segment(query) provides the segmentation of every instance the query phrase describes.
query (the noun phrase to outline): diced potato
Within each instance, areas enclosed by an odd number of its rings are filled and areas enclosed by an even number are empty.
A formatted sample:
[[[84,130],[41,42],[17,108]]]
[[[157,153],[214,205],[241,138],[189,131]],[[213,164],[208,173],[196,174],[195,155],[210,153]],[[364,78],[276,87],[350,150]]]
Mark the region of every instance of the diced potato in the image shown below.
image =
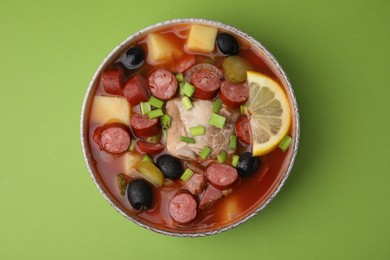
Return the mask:
[[[128,175],[131,175],[135,167],[137,167],[137,166],[142,159],[143,157],[143,155],[137,152],[126,152],[122,157],[124,158],[121,158],[123,167],[122,168],[124,173]]]
[[[191,27],[188,39],[187,40],[187,48],[192,51],[205,53],[209,53],[213,51],[214,50],[215,42],[217,34],[217,28],[204,25],[195,24],[191,26]]]
[[[97,123],[102,125],[108,122],[115,122],[122,123],[130,127],[130,105],[125,98],[121,97],[107,96],[96,96],[94,99],[91,112],[91,123]]]
[[[159,63],[168,62],[172,60],[172,58],[181,56],[183,54],[182,50],[173,44],[168,38],[163,35],[161,35],[152,33],[150,34],[149,34],[147,39],[148,51],[148,59],[152,64]]]

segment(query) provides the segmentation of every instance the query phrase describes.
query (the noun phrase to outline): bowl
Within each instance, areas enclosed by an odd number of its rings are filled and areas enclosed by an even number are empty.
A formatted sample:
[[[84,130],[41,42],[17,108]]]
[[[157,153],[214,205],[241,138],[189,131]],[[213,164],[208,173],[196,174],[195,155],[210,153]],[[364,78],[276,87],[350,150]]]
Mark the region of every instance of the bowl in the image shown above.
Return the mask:
[[[195,237],[211,235],[232,229],[252,218],[264,209],[278,193],[286,181],[292,169],[297,152],[299,141],[299,117],[297,103],[292,86],[281,66],[270,52],[258,41],[249,35],[236,28],[221,22],[202,19],[186,18],[166,21],[150,26],[137,32],[130,36],[117,46],[103,61],[94,74],[87,90],[82,107],[80,128],[82,149],[87,168],[93,181],[100,192],[110,205],[129,220],[142,227],[162,234],[181,237]],[[123,161],[129,162],[120,156],[101,152],[101,148],[94,143],[95,132],[92,123],[92,113],[95,97],[99,95],[116,97],[102,92],[102,74],[108,68],[119,66],[120,70],[124,70],[127,78],[139,73],[139,69],[124,67],[124,54],[129,47],[138,44],[145,45],[145,41],[151,34],[173,30],[172,28],[181,28],[173,32],[181,39],[188,40],[188,30],[194,24],[213,28],[217,28],[218,32],[224,32],[234,36],[243,50],[247,53],[247,59],[254,59],[254,67],[273,78],[282,86],[288,99],[291,111],[291,126],[288,134],[293,138],[291,144],[287,151],[283,152],[277,148],[273,154],[259,158],[266,163],[263,170],[256,171],[257,176],[249,181],[240,177],[240,183],[235,185],[248,185],[247,193],[252,193],[252,197],[257,197],[252,201],[240,197],[244,192],[234,188],[229,189],[230,194],[213,203],[210,209],[206,207],[200,214],[202,220],[186,223],[177,223],[177,221],[167,220],[168,209],[161,209],[166,201],[174,196],[172,190],[162,195],[146,210],[136,210],[128,200],[126,190],[122,190],[122,195],[116,184],[122,181],[127,185],[128,177],[122,170]],[[184,51],[191,53],[203,62],[210,62],[206,59],[216,60],[221,59],[221,50],[215,47],[213,55],[207,55],[189,50]],[[152,64],[155,60],[149,59],[152,54],[147,54],[145,64],[159,68],[165,66],[160,64]],[[176,181],[166,181],[163,187],[168,187]],[[104,173],[111,171],[110,164],[118,174]],[[153,211],[159,211],[162,216],[152,214]],[[171,55],[175,55],[175,47],[172,46]],[[141,175],[131,176],[130,180],[136,179]],[[99,114],[113,112],[106,109]],[[205,191],[197,199],[198,205]],[[215,53],[220,55],[214,59]],[[244,200],[249,202],[244,206]],[[138,106],[131,106],[133,110]],[[255,58],[261,61],[256,63]],[[222,213],[217,216],[217,211]],[[129,135],[135,135],[131,131]],[[257,183],[253,188],[249,187]],[[157,189],[151,185],[153,190]]]

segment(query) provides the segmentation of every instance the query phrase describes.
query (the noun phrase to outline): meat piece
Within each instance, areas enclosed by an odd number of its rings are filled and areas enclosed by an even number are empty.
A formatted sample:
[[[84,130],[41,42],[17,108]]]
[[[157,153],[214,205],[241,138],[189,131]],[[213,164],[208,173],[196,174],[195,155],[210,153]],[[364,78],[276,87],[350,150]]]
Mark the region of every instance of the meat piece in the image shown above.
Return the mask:
[[[140,102],[144,102],[149,100],[149,95],[148,91],[147,82],[145,78],[143,76],[139,75],[134,75],[136,76],[131,77],[125,84],[122,90],[123,94],[129,103],[134,106],[140,103]]]
[[[122,79],[123,71],[120,69],[109,69],[104,71],[102,76],[103,82],[103,86],[106,93],[113,95],[118,95],[122,96],[123,95],[122,90]]]
[[[153,136],[160,134],[161,129],[158,119],[149,119],[148,115],[144,115],[136,114],[134,113],[131,117],[130,122],[133,132],[136,136],[141,138],[145,138]]]
[[[165,100],[171,99],[176,93],[178,85],[177,81],[174,75],[169,71],[166,69],[162,68],[153,72],[149,77],[149,88],[152,95],[160,99]]]
[[[208,100],[198,100],[193,102],[194,107],[189,111],[184,108],[180,98],[169,100],[166,104],[166,113],[171,116],[171,126],[167,131],[167,139],[166,146],[169,153],[174,156],[181,159],[195,160],[202,149],[206,146],[210,147],[212,151],[209,158],[215,159],[217,154],[224,150],[231,154],[235,151],[230,149],[229,148],[229,139],[234,130],[234,123],[238,116],[238,111],[232,111],[223,106],[219,113],[227,118],[224,127],[221,129],[209,124],[209,120],[212,112],[212,102]],[[196,143],[192,144],[183,142],[180,141],[180,136],[190,136],[190,128],[201,125],[205,127],[205,135],[199,136],[195,136]]]
[[[94,136],[94,140],[100,147],[102,149],[109,153],[114,154],[120,154],[128,150],[131,141],[129,132],[126,127],[118,124],[113,124],[115,125],[110,125],[99,128],[95,130]]]
[[[220,80],[216,73],[213,72],[209,70],[204,69],[197,72],[196,72],[192,75],[191,82],[195,87],[195,91],[193,95],[196,98],[204,100],[208,100],[213,98],[216,94],[220,86]]]
[[[236,123],[236,127],[235,131],[237,136],[239,140],[247,144],[250,144],[251,142],[251,135],[249,125],[249,118],[245,116],[243,117],[241,117]]]
[[[193,176],[187,181],[183,187],[185,189],[189,191],[193,194],[196,195],[200,195],[203,191],[205,188],[207,183],[205,178],[204,175],[200,174],[193,174]]]
[[[242,103],[246,102],[249,96],[249,91],[246,85],[247,84],[235,84],[227,80],[226,80],[221,83],[219,97],[221,99],[222,103],[228,106],[233,107],[237,107],[241,105]]]
[[[209,185],[206,190],[199,205],[199,208],[202,209],[206,208],[213,204],[213,203],[219,199],[223,196],[223,192],[220,190],[215,188],[210,185]]]
[[[194,219],[196,217],[197,213],[197,203],[193,196],[191,194],[185,193],[181,193],[177,195],[171,200],[171,201],[169,205],[169,212],[172,218],[176,221],[183,224],[183,223],[187,223]]]
[[[137,141],[137,148],[141,153],[145,153],[152,156],[156,155],[162,152],[164,149],[165,148],[163,144],[159,143],[152,143],[145,141]]]
[[[229,165],[220,163],[211,163],[207,168],[206,173],[206,177],[210,184],[216,188],[219,189],[223,190],[231,187],[236,181],[238,177],[238,173],[236,169],[233,167]]]

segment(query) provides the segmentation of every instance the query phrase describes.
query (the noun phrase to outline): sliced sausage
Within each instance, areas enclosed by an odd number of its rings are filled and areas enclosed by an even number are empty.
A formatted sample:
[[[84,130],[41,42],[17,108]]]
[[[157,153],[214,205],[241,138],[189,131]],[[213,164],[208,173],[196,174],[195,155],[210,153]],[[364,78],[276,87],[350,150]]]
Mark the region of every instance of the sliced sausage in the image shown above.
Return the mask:
[[[195,87],[195,91],[193,95],[196,98],[206,100],[212,99],[216,94],[220,86],[220,80],[217,74],[209,70],[204,69],[197,72],[196,72],[192,75],[191,82]]]
[[[171,200],[171,201],[169,205],[169,212],[171,216],[175,221],[184,224],[182,223],[187,223],[194,219],[196,219],[195,218],[197,214],[197,203],[193,196],[191,194],[185,193],[181,193],[177,195]]]
[[[251,138],[249,122],[249,118],[245,116],[243,117],[241,117],[236,123],[236,129],[235,127],[236,134],[239,140],[247,144],[250,144],[251,142]]]
[[[223,196],[223,191],[220,190],[213,187],[214,186],[209,185],[206,190],[200,202],[199,207],[201,209],[207,208],[208,207]]]
[[[136,136],[141,138],[145,138],[153,136],[160,134],[161,130],[160,127],[161,127],[157,118],[151,119],[146,115],[134,114],[131,117],[130,122],[133,132]]]
[[[145,141],[137,141],[137,148],[141,153],[145,153],[152,156],[156,155],[162,152],[164,149],[165,148],[163,144],[159,143],[152,143]]]
[[[233,167],[229,165],[220,163],[212,163],[207,167],[206,172],[206,177],[208,181],[209,181],[211,185],[218,189],[226,189],[232,186],[236,181],[238,177],[238,173],[236,169]]]
[[[125,84],[122,90],[123,94],[129,103],[134,106],[140,103],[141,102],[149,101],[148,86],[146,79],[142,76],[140,75],[136,75],[132,77],[131,77]]]
[[[118,124],[119,125],[115,125],[104,127],[102,128],[100,132],[100,147],[107,152],[113,154],[120,154],[128,150],[128,149],[130,145],[131,141],[130,135],[128,131],[125,127]]]
[[[221,83],[219,97],[221,99],[222,103],[228,106],[233,107],[237,107],[241,105],[243,103],[247,101],[249,95],[249,91],[245,83],[243,84],[235,84],[227,80],[226,80]]]
[[[177,81],[174,75],[169,71],[166,69],[162,68],[153,72],[149,77],[149,88],[152,95],[160,99],[165,100],[171,99],[176,93],[178,85]]]
[[[106,93],[113,95],[123,95],[122,92],[122,79],[123,71],[120,69],[109,69],[104,71],[102,76],[103,82],[103,86]]]

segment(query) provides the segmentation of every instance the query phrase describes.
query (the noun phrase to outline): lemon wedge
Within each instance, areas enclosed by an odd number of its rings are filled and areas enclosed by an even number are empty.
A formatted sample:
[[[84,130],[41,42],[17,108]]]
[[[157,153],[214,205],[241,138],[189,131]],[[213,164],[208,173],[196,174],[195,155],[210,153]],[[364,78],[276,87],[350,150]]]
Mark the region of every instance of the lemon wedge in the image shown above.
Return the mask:
[[[252,152],[253,156],[258,156],[266,154],[275,149],[289,130],[291,122],[291,113],[288,99],[282,87],[275,81],[269,77],[261,73],[252,71],[247,71],[247,82],[249,90],[249,96],[247,104],[247,108],[249,115],[249,122],[252,135]]]

